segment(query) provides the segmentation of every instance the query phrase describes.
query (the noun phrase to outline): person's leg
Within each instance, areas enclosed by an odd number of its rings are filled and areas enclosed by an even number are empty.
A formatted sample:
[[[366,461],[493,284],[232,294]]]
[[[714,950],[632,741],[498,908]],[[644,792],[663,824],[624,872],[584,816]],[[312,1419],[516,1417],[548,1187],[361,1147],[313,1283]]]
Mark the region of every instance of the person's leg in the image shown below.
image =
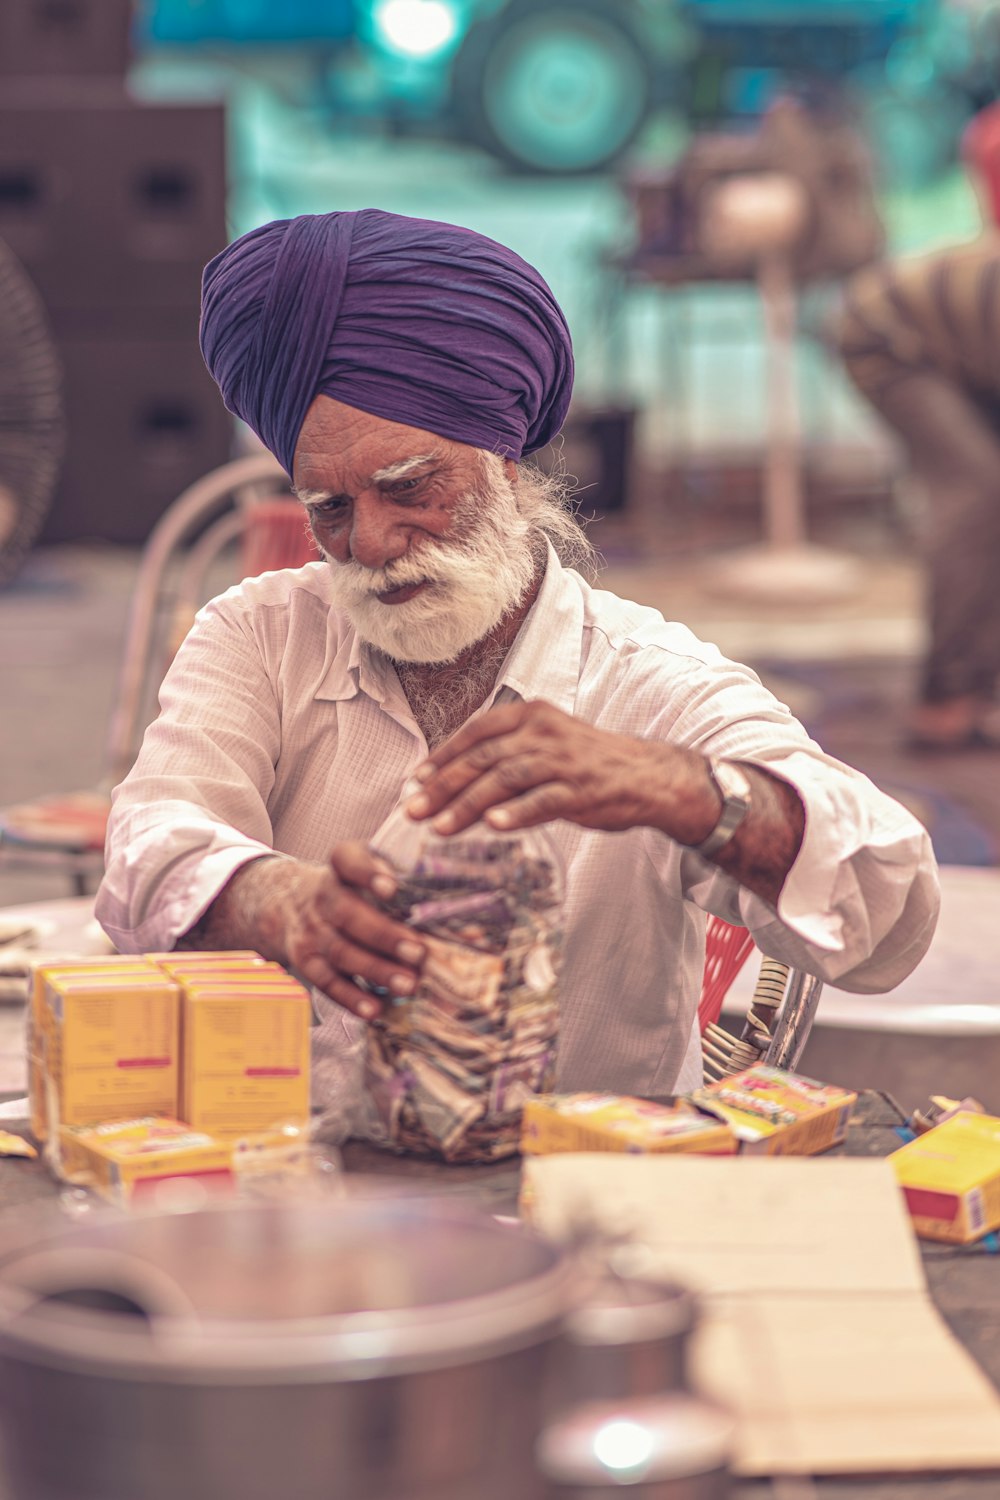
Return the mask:
[[[928,573],[929,646],[924,665],[919,700],[913,719],[914,734],[929,741],[961,742],[973,734],[990,699],[1000,670],[1000,425],[991,421],[975,396],[947,377],[927,371],[905,375],[878,393],[877,409],[906,442],[913,469],[926,487],[928,503],[925,544]]]
[[[958,744],[974,738],[1000,669],[1000,412],[988,411],[981,392],[994,367],[984,354],[985,324],[994,324],[1000,312],[1000,257],[995,247],[974,246],[913,262],[870,267],[849,282],[844,308],[833,333],[847,373],[858,390],[903,439],[912,470],[927,491],[928,511],[924,537],[928,576],[929,647],[912,724],[914,739]],[[976,389],[970,381],[970,368],[983,372]]]

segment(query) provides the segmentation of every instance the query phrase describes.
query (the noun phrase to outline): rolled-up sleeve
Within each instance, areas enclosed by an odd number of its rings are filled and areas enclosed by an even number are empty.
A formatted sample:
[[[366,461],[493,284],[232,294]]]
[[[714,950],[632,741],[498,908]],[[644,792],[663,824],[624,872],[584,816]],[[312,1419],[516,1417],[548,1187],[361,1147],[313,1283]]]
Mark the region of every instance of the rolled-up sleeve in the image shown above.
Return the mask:
[[[776,912],[748,891],[740,891],[741,914],[763,952],[815,974],[847,991],[876,994],[891,989],[909,974],[929,948],[941,901],[937,867],[927,830],[902,805],[876,788],[866,777],[831,759],[801,752],[764,767],[796,787],[806,811],[803,843],[782,889]]]
[[[655,733],[710,755],[755,765],[794,786],[801,799],[806,819],[801,846],[782,888],[776,909],[690,850],[681,851],[681,882],[685,895],[705,910],[748,928],[762,952],[853,992],[881,994],[901,982],[915,967],[931,942],[939,911],[940,887],[930,836],[915,816],[860,772],[826,753],[749,669],[717,658],[708,684],[701,661],[677,672],[680,680],[690,677],[691,692],[681,689],[680,710],[657,721]]]
[[[106,845],[106,872],[95,903],[98,920],[121,952],[168,949],[195,923],[236,870],[250,860],[272,852],[272,829],[266,806],[281,738],[275,693],[256,643],[236,614],[228,613],[223,600],[205,607],[166,675],[160,693],[160,715],[146,733],[138,759],[125,781],[115,789]]]

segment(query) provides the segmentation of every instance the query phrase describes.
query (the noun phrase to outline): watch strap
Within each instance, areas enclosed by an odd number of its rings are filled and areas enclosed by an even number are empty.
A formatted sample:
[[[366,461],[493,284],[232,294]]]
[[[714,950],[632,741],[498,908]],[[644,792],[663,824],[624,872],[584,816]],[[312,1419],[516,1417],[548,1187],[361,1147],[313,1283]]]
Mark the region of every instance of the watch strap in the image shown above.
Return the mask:
[[[707,765],[708,773],[722,800],[722,808],[716,825],[702,842],[691,847],[702,857],[711,857],[730,841],[750,810],[750,783],[744,772],[737,766],[729,762],[708,760]]]

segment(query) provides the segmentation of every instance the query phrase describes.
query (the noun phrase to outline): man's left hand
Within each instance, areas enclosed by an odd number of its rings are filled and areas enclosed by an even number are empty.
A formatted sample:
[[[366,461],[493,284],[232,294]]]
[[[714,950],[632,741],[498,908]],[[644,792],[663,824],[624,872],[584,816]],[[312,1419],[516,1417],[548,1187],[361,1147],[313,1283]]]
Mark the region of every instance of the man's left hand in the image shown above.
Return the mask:
[[[496,829],[516,829],[562,818],[593,830],[620,831],[645,824],[658,825],[666,799],[683,807],[692,776],[706,778],[701,758],[677,747],[602,731],[546,703],[537,701],[502,705],[472,721],[434,751],[417,774],[423,788],[406,806],[416,819],[432,818],[435,831],[445,834],[459,833],[481,818]],[[706,814],[703,810],[699,827],[696,796],[691,839],[703,836]],[[682,825],[671,833],[682,839],[687,830]]]

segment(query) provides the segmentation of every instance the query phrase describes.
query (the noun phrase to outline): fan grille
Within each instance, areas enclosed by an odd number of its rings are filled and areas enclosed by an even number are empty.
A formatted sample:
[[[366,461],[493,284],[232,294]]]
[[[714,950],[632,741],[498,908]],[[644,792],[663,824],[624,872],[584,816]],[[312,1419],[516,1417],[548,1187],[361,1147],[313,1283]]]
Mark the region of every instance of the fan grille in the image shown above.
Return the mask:
[[[63,450],[64,430],[60,364],[48,328],[41,300],[24,269],[6,244],[0,241],[0,586],[13,578],[43,523],[53,498]]]

